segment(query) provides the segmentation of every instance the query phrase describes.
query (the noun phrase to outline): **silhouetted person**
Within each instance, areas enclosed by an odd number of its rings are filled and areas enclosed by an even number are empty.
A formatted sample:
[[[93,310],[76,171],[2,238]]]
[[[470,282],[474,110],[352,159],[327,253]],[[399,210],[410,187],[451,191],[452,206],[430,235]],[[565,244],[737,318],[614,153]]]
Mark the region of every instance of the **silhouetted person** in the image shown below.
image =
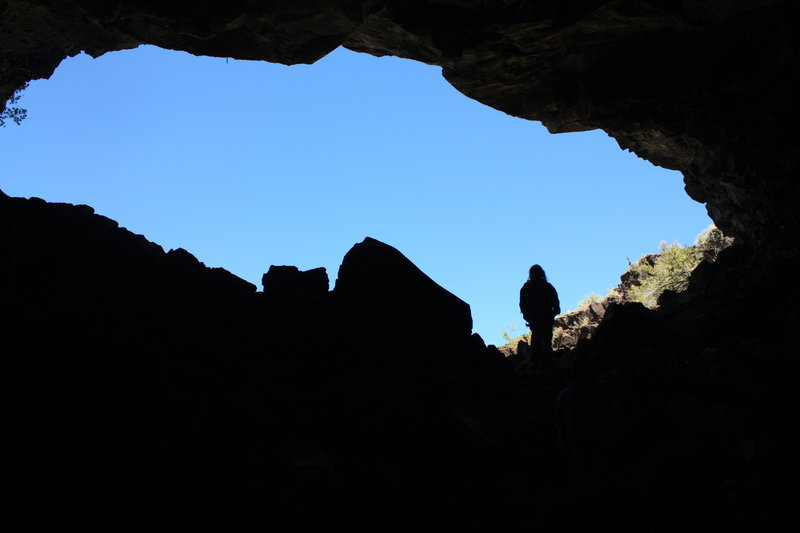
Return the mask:
[[[560,313],[560,304],[556,290],[547,280],[544,270],[538,265],[533,265],[529,271],[529,278],[522,287],[520,291],[520,310],[527,325],[531,329],[532,337],[531,345],[533,354],[541,363],[543,356],[552,352],[552,333],[555,316]]]

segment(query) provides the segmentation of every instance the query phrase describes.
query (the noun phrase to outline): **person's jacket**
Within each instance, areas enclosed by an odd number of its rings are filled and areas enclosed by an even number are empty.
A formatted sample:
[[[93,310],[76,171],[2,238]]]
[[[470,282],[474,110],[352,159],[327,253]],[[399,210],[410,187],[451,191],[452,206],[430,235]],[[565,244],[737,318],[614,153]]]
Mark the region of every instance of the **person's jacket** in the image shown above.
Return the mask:
[[[539,322],[552,320],[552,318],[560,313],[560,305],[557,293],[554,287],[548,281],[541,279],[535,280],[528,280],[522,287],[520,291],[520,310],[524,318],[528,322]]]

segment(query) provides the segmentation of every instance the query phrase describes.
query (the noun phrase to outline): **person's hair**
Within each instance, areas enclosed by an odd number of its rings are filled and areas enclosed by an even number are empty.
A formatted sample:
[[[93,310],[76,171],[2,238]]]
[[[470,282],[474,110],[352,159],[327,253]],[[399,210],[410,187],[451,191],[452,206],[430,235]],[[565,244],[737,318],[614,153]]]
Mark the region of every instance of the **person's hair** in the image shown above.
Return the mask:
[[[546,281],[547,279],[546,275],[543,269],[540,265],[537,264],[532,266],[529,270],[529,279],[532,280],[541,279]]]

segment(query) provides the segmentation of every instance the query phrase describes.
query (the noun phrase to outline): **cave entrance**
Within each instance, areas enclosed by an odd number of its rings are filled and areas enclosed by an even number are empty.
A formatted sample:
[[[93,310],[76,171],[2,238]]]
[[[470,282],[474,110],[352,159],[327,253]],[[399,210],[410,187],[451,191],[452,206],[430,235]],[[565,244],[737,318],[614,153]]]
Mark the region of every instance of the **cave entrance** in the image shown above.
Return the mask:
[[[689,242],[710,223],[703,206],[690,200],[682,190],[682,177],[624,152],[601,131],[551,136],[540,124],[511,117],[462,96],[441,77],[439,68],[390,57],[379,58],[339,49],[309,67],[192,56],[145,45],[137,49],[106,54],[95,60],[83,55],[66,60],[48,81],[33,81],[22,102],[31,114],[23,126],[0,129],[0,150],[5,164],[0,188],[10,195],[85,204],[166,248],[186,248],[209,266],[221,266],[256,284],[271,264],[292,264],[304,269],[326,266],[333,281],[342,255],[367,235],[397,247],[429,276],[472,306],[475,329],[487,343],[502,344],[501,331],[520,321],[516,295],[531,263],[542,263],[561,295],[563,310],[573,309],[586,295],[613,287],[631,259],[656,250],[660,240]]]

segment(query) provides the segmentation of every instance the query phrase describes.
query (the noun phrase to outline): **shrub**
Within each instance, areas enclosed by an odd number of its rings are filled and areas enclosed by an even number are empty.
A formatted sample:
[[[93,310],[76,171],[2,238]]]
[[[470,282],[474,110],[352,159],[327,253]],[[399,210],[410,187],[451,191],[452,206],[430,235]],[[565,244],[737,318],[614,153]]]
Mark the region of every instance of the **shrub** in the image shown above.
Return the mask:
[[[8,101],[7,106],[0,114],[0,127],[4,127],[6,123],[6,120],[10,120],[19,125],[27,116],[27,110],[16,105],[21,97],[21,93],[28,87],[28,83],[26,83],[14,92]]]
[[[668,245],[663,241],[660,246],[660,252],[653,262],[639,262],[631,267],[638,274],[639,284],[631,289],[630,301],[639,302],[650,308],[655,308],[658,304],[658,299],[664,291],[682,292],[687,288],[690,274],[703,258],[695,246],[683,246],[677,243]]]
[[[530,344],[531,336],[530,332],[517,336],[512,337],[511,335],[516,331],[517,327],[512,324],[508,329],[511,333],[510,335],[508,331],[502,331],[502,337],[508,342],[503,346],[512,347],[515,351],[517,345],[520,340],[524,340],[526,343]]]
[[[703,255],[703,259],[706,259],[712,262],[716,260],[719,253],[726,248],[730,247],[735,242],[733,238],[724,236],[721,230],[712,224],[697,236],[695,245],[700,253]]]

